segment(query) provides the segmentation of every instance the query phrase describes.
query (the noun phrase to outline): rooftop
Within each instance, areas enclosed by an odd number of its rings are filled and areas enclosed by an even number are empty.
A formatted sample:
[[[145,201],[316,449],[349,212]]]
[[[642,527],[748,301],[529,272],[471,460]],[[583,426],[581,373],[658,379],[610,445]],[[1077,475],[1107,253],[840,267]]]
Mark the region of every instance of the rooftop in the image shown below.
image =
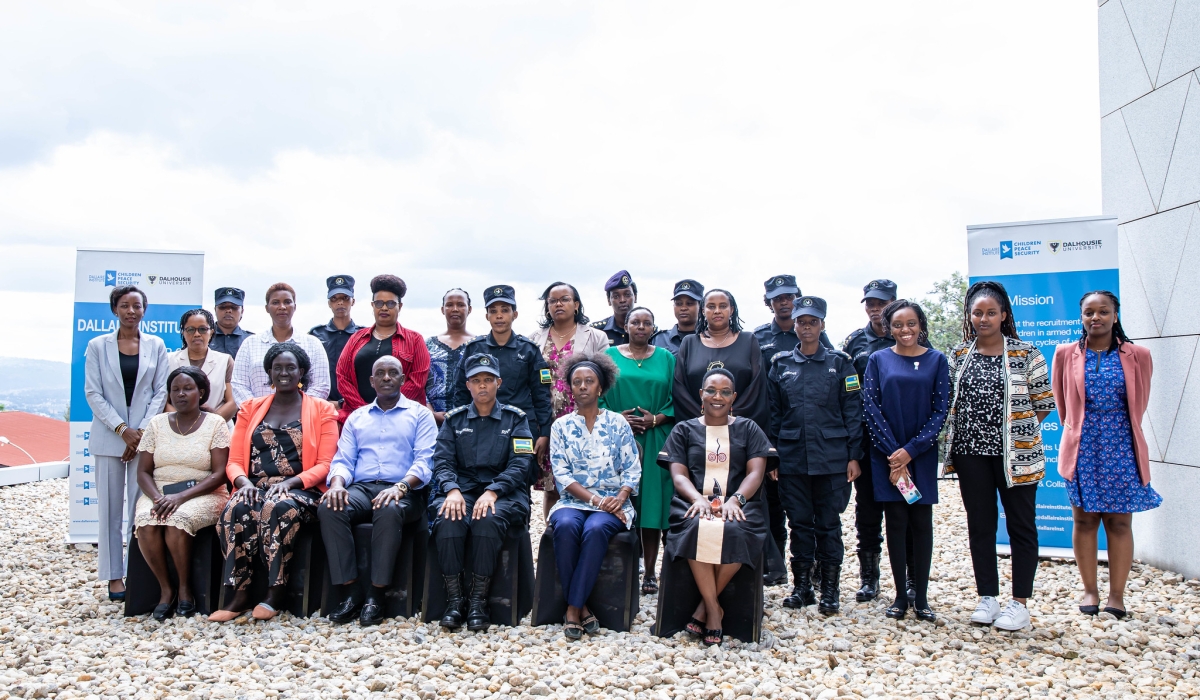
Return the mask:
[[[1,411],[0,416],[0,436],[7,439],[10,444],[0,444],[0,467],[20,466],[40,462],[54,462],[67,460],[70,454],[69,439],[69,423],[59,420],[18,411]]]

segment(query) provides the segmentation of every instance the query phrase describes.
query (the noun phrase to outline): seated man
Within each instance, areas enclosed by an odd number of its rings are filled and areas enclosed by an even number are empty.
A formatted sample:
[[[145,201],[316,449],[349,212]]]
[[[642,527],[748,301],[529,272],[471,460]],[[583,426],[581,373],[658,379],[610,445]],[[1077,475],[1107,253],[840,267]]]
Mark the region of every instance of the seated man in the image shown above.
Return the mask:
[[[328,617],[336,624],[352,621],[361,606],[360,623],[364,626],[378,624],[383,618],[382,593],[390,585],[404,525],[424,518],[427,494],[422,488],[429,480],[437,430],[434,416],[426,407],[400,394],[405,375],[399,360],[387,354],[374,362],[370,382],[377,395],[373,403],[360,407],[347,417],[328,476],[328,489],[322,497],[318,513],[333,585],[344,585],[346,597]],[[368,520],[372,521],[371,578],[373,584],[364,604],[359,586],[355,585],[357,574],[353,526]]]
[[[487,600],[491,579],[509,527],[521,527],[529,519],[530,503],[526,479],[531,469],[534,451],[533,438],[523,410],[497,402],[497,392],[502,382],[497,357],[481,352],[464,360],[465,382],[474,402],[447,412],[438,437],[434,456],[433,499],[429,507],[434,517],[432,532],[446,587],[447,605],[441,626],[457,629],[466,620],[469,631],[485,631],[491,626]],[[469,595],[469,609],[464,616],[464,592],[462,578],[467,533],[472,536],[472,580]]]

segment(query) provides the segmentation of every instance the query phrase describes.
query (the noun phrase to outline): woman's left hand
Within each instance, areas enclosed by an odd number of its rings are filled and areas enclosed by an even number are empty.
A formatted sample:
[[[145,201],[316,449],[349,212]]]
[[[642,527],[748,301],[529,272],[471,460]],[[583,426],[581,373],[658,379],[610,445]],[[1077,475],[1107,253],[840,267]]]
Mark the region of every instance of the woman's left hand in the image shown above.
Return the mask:
[[[290,483],[292,479],[287,479],[269,487],[264,494],[264,498],[273,502],[277,502],[288,498],[291,487]]]
[[[911,461],[912,457],[904,448],[900,448],[888,456],[889,467],[893,470],[906,466]]]
[[[627,498],[623,489],[617,496],[612,496],[604,497],[599,504],[599,508],[605,512],[616,515],[621,512],[626,502]]]
[[[721,514],[724,521],[745,521],[746,517],[740,505],[736,500],[731,498],[723,503],[721,509]]]
[[[179,498],[179,494],[172,494],[170,495],[162,495],[154,504],[151,510],[152,515],[160,522],[164,521],[172,515],[184,501]]]

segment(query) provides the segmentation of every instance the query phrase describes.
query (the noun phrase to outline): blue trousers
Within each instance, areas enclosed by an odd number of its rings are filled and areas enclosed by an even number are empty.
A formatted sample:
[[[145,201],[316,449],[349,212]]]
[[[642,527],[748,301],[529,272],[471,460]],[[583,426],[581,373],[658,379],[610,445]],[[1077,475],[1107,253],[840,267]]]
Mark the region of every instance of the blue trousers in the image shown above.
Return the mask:
[[[568,605],[581,608],[585,605],[600,571],[611,537],[625,527],[620,519],[609,513],[562,507],[552,514],[554,550],[561,585]]]

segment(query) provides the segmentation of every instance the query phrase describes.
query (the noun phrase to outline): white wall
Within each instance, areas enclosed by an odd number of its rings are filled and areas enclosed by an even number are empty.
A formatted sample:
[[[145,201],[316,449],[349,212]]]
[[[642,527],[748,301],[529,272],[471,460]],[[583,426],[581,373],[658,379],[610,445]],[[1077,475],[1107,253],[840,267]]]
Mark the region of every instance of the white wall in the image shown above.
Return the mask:
[[[1200,0],[1099,0],[1100,98],[1104,213],[1119,217],[1122,321],[1129,336],[1152,351],[1155,367],[1149,410],[1144,424],[1152,462],[1152,482],[1165,501],[1160,509],[1133,516],[1138,559],[1193,577],[1200,574],[1200,411],[1200,212]]]

